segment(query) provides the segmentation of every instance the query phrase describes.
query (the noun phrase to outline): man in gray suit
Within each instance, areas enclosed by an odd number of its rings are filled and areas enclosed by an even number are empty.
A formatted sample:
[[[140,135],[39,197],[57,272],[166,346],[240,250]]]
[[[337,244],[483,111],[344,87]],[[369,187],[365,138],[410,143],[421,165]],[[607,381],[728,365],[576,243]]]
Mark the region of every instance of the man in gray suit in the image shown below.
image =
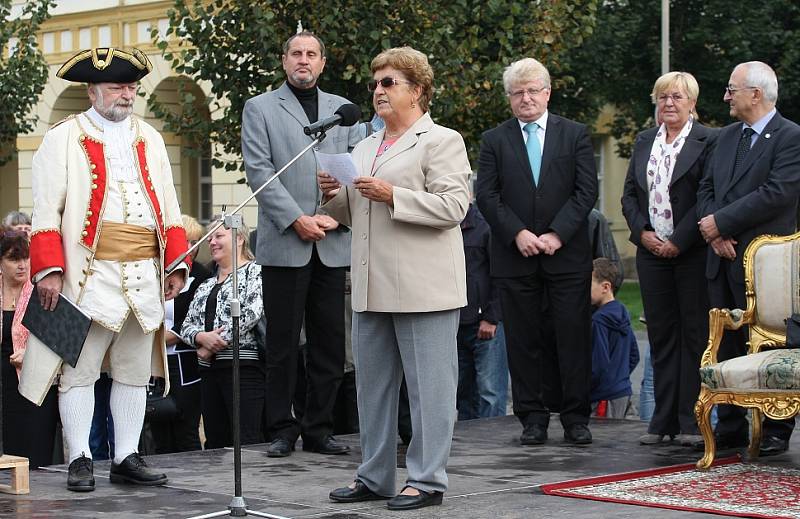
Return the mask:
[[[271,442],[266,454],[271,457],[289,456],[298,437],[302,433],[304,450],[328,454],[346,454],[350,448],[334,441],[332,413],[345,362],[344,345],[344,281],[350,257],[350,231],[319,211],[320,195],[316,179],[317,165],[314,154],[307,153],[257,196],[259,212],[256,260],[262,267],[264,308],[267,319],[266,390],[269,399],[266,411],[267,434]],[[319,90],[317,82],[325,66],[325,46],[319,37],[309,32],[299,32],[284,43],[282,61],[288,79],[280,88],[248,99],[243,110],[242,149],[249,185],[255,190],[313,140],[302,131],[305,126],[334,114],[336,109],[349,100]],[[298,341],[304,317],[308,342],[306,365],[307,395],[301,424],[293,417],[291,407],[297,381]],[[348,152],[361,138],[359,126],[332,128],[315,150],[328,153]]]

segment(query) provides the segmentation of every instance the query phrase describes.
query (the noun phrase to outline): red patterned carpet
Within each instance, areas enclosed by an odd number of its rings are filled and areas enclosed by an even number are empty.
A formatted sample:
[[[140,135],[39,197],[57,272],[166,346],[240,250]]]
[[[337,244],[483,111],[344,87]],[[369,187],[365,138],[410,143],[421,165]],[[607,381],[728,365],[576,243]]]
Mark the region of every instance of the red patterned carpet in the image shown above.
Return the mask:
[[[545,494],[635,505],[702,512],[741,517],[774,518],[800,518],[800,470],[761,463],[741,463],[738,457],[720,460],[708,471],[696,470],[693,463],[668,467],[543,485],[541,489]]]

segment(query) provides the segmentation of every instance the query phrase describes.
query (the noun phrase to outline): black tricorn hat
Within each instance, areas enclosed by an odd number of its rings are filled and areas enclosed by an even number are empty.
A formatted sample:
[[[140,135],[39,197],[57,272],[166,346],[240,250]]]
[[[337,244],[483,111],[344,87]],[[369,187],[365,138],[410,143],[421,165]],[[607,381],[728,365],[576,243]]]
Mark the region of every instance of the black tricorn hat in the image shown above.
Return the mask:
[[[80,51],[63,65],[55,75],[69,81],[85,83],[133,83],[147,75],[152,69],[152,65],[148,58],[139,50],[134,48],[127,51],[114,48],[97,48]]]

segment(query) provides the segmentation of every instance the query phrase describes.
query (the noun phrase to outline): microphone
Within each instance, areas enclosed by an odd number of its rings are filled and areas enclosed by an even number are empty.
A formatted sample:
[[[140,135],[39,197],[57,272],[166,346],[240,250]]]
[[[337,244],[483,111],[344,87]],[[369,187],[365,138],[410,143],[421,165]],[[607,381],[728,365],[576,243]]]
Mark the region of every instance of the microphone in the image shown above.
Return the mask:
[[[333,127],[338,125],[345,126],[352,126],[356,124],[361,117],[361,110],[359,106],[354,104],[343,104],[335,111],[334,115],[316,122],[308,126],[304,127],[304,133],[307,135],[324,132]]]

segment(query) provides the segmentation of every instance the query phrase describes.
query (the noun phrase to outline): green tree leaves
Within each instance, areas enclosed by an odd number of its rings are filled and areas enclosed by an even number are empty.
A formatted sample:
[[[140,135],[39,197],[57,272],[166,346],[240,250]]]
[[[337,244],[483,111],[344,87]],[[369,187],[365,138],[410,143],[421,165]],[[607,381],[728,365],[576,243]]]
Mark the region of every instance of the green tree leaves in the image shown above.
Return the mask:
[[[775,0],[756,4],[743,0],[671,0],[670,5],[671,69],[691,72],[701,85],[697,108],[701,121],[716,127],[732,123],[727,104],[722,99],[724,88],[735,65],[742,62],[756,60],[764,61],[775,69],[778,76],[780,90],[778,106],[784,116],[796,121],[800,120],[800,44],[800,4],[791,0]],[[614,105],[616,109],[612,132],[620,141],[620,152],[627,157],[633,138],[637,132],[654,125],[654,107],[650,100],[650,92],[660,73],[660,9],[656,2],[641,2],[622,0],[607,0],[599,8],[594,33],[586,44],[570,55],[566,66],[579,84],[592,91],[594,97]]]
[[[220,110],[220,117],[203,120],[193,104],[185,101],[182,114],[171,113],[154,98],[148,102],[155,115],[165,120],[167,130],[186,135],[199,144],[211,138],[219,144],[214,158],[215,166],[232,170],[241,168],[241,164],[224,161],[225,156],[239,156],[242,108],[247,98],[279,86],[285,79],[280,60],[282,43],[295,32],[299,18],[304,28],[317,34],[327,43],[327,65],[320,82],[322,89],[344,96],[363,107],[365,114],[372,114],[371,99],[365,84],[371,77],[369,63],[380,51],[393,46],[409,45],[428,54],[435,73],[436,93],[430,110],[436,122],[460,130],[475,158],[481,133],[507,118],[510,113],[500,80],[504,66],[527,55],[541,59],[554,75],[554,88],[569,102],[555,101],[571,108],[574,115],[592,117],[597,112],[588,96],[563,72],[566,55],[592,34],[598,0],[545,1],[522,2],[507,0],[371,0],[349,0],[333,4],[318,0],[287,0],[280,2],[264,0],[219,0],[214,3],[177,0],[169,16],[172,41],[159,44],[171,65],[193,81],[207,81],[218,102],[210,111]]]
[[[4,164],[12,158],[16,150],[16,139],[19,134],[24,134],[33,130],[36,120],[35,116],[28,115],[31,108],[35,105],[47,79],[47,64],[38,48],[36,33],[44,21],[49,17],[48,9],[56,4],[51,0],[29,0],[24,6],[21,16],[11,19],[11,0],[0,0],[0,100],[0,165]],[[8,58],[3,57],[3,50],[10,50]]]

